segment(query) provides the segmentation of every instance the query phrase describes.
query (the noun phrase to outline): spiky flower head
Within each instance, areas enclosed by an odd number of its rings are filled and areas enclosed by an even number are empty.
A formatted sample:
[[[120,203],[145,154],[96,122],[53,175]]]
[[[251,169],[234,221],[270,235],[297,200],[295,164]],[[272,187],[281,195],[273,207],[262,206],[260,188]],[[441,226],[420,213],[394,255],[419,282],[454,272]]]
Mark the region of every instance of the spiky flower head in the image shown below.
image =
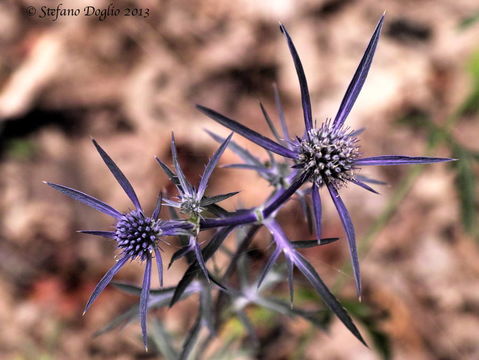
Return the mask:
[[[145,261],[151,254],[154,249],[158,246],[158,242],[163,233],[161,226],[161,220],[156,220],[150,217],[145,216],[141,211],[134,210],[122,216],[116,226],[115,239],[119,248],[132,259],[138,258],[142,261]]]
[[[314,183],[319,187],[329,184],[337,188],[354,179],[354,162],[359,156],[359,151],[358,140],[353,131],[341,129],[343,128],[335,129],[329,121],[322,124],[320,128],[311,128],[303,138],[297,140],[297,149],[298,155],[296,159],[294,167],[311,173],[310,181]]]
[[[197,189],[188,181],[184,173],[178,160],[177,150],[174,136],[172,133],[171,147],[171,151],[173,163],[176,173],[172,171],[169,167],[158,158],[155,159],[166,174],[175,185],[179,194],[177,200],[164,199],[165,205],[178,208],[181,213],[187,216],[190,221],[197,224],[202,216],[202,213],[208,206],[226,199],[237,194],[236,192],[206,198],[205,193],[209,179],[221,156],[231,140],[232,134],[222,142],[220,146],[211,158],[206,166]]]
[[[314,128],[311,102],[306,78],[302,64],[294,44],[284,25],[280,25],[280,30],[284,35],[293,60],[299,81],[305,129],[304,136],[292,141],[284,130],[285,138],[279,139],[275,134],[276,142],[209,108],[198,105],[197,108],[212,119],[247,138],[262,147],[285,158],[292,160],[297,171],[288,189],[275,196],[264,210],[263,217],[267,217],[302,186],[306,182],[312,182],[311,192],[317,240],[320,242],[322,209],[321,200],[319,191],[321,187],[326,187],[339,214],[347,237],[358,296],[361,292],[360,271],[354,229],[350,215],[338,192],[339,187],[347,182],[376,193],[366,182],[375,183],[369,179],[358,175],[354,172],[363,166],[372,166],[433,163],[453,160],[446,158],[418,157],[390,155],[360,158],[356,136],[361,131],[351,132],[343,126],[357,99],[367,77],[374,55],[384,21],[384,14],[378,22],[364,54],[342,100],[334,120],[325,122],[320,128]],[[215,220],[204,222],[203,226],[237,224],[244,220],[238,217],[219,222]],[[245,220],[250,221],[250,217],[242,216]]]
[[[80,232],[109,238],[115,240],[121,253],[116,263],[104,276],[96,286],[85,307],[84,314],[110,282],[116,273],[129,261],[136,259],[146,263],[140,300],[140,320],[145,348],[147,347],[147,334],[146,317],[151,278],[152,258],[156,261],[161,287],[163,282],[163,267],[161,255],[159,249],[159,244],[163,236],[184,235],[191,235],[192,224],[186,221],[168,220],[159,219],[161,209],[162,197],[160,193],[156,205],[151,217],[145,216],[142,208],[135,192],[129,181],[110,157],[98,144],[95,140],[92,140],[101,157],[136,208],[126,213],[122,213],[109,205],[91,196],[74,189],[61,185],[46,182],[46,184],[70,197],[87,205],[116,219],[115,231],[84,230]]]

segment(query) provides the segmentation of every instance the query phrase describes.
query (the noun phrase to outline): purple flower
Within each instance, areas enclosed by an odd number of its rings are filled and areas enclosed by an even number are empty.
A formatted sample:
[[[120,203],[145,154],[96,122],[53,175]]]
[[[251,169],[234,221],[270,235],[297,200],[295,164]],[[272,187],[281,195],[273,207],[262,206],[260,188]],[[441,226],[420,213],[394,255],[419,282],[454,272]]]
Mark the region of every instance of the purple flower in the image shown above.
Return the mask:
[[[161,287],[163,282],[163,271],[162,260],[159,248],[159,244],[163,236],[190,235],[191,223],[185,221],[167,220],[159,219],[162,200],[161,193],[158,198],[155,209],[150,217],[145,215],[135,192],[129,181],[105,151],[100,147],[96,141],[92,140],[101,157],[136,208],[126,213],[122,213],[98,199],[74,189],[61,185],[45,182],[46,184],[70,197],[112,217],[116,220],[115,231],[100,231],[84,230],[79,232],[109,238],[115,240],[121,253],[117,262],[103,277],[97,285],[86,304],[83,314],[87,311],[95,300],[110,282],[116,273],[129,261],[137,259],[146,263],[140,299],[139,312],[144,344],[147,349],[147,330],[146,317],[151,278],[152,258],[156,260]]]
[[[210,278],[201,251],[200,245],[197,239],[200,228],[199,223],[204,211],[210,209],[218,202],[222,201],[239,193],[235,192],[209,197],[204,196],[209,179],[221,156],[231,140],[233,132],[223,142],[213,155],[206,166],[198,188],[193,187],[185,176],[178,161],[177,151],[174,137],[172,134],[171,147],[172,159],[176,174],[165,164],[158,157],[156,160],[165,173],[174,183],[179,193],[178,201],[164,199],[165,205],[179,209],[182,214],[186,215],[190,223],[194,224],[194,228],[188,239],[188,244],[174,253],[168,266],[169,269],[173,262],[191,252],[195,255],[197,261],[205,277],[209,282]]]
[[[419,157],[388,155],[369,157],[362,157],[358,145],[358,136],[363,130],[354,131],[345,126],[345,122],[355,102],[366,79],[377,45],[384,19],[384,14],[379,20],[365,52],[346,92],[334,120],[325,122],[319,127],[314,127],[311,107],[311,103],[305,74],[298,54],[289,34],[284,26],[280,24],[280,30],[285,36],[296,70],[300,85],[305,131],[301,137],[289,138],[287,131],[283,131],[285,138],[276,142],[211,109],[198,105],[197,108],[212,119],[270,151],[293,161],[298,175],[291,181],[290,188],[270,199],[264,208],[263,215],[266,219],[303,184],[307,182],[312,184],[311,190],[317,238],[320,242],[322,205],[319,190],[322,186],[327,188],[339,214],[347,237],[355,278],[357,293],[361,295],[360,271],[354,229],[350,216],[337,191],[349,182],[376,193],[366,182],[373,182],[357,173],[362,166],[385,165],[420,164],[449,161],[453,159],[445,158]],[[231,218],[226,221],[207,221],[202,225],[205,227],[234,224],[236,219]],[[250,219],[243,216],[243,219],[237,219],[236,223]]]

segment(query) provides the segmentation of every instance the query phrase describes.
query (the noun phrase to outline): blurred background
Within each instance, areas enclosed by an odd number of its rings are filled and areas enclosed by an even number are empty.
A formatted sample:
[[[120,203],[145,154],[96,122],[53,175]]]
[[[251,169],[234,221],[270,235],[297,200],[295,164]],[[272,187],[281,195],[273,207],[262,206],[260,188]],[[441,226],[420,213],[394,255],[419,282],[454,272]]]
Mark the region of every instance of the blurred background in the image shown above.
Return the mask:
[[[102,274],[114,263],[115,247],[111,242],[74,232],[80,229],[109,229],[112,220],[45,187],[43,180],[67,185],[98,197],[123,212],[132,207],[90,143],[91,136],[99,141],[131,181],[146,209],[153,209],[159,189],[174,190],[153,159],[156,155],[170,165],[169,138],[174,130],[182,164],[195,184],[216,145],[202,129],[206,128],[224,135],[229,133],[194,109],[196,102],[213,108],[269,136],[257,103],[260,99],[275,118],[272,84],[278,83],[291,132],[299,135],[303,126],[298,83],[290,55],[277,23],[286,24],[303,61],[318,123],[334,115],[381,13],[387,11],[386,22],[369,77],[349,119],[350,127],[368,129],[360,136],[364,155],[396,154],[459,157],[459,162],[421,167],[386,167],[366,169],[364,174],[386,181],[379,197],[352,186],[342,192],[357,230],[365,291],[362,303],[356,303],[345,240],[305,252],[308,258],[337,295],[355,315],[369,342],[374,337],[378,346],[364,347],[334,318],[327,333],[312,328],[306,321],[269,316],[250,310],[259,332],[260,348],[257,359],[479,359],[479,261],[477,211],[479,73],[479,4],[470,0],[417,1],[331,0],[276,1],[230,0],[154,0],[116,1],[113,6],[122,13],[102,20],[95,16],[42,17],[41,6],[57,7],[57,0],[5,0],[0,3],[0,351],[1,359],[140,359],[161,358],[156,352],[144,353],[138,323],[94,339],[93,333],[137,299],[109,286],[84,318],[82,308]],[[238,196],[224,203],[225,208],[259,205],[272,189],[254,174],[242,170],[216,169],[208,193],[242,191]],[[180,341],[195,314],[197,298],[169,309],[154,312]],[[311,238],[293,201],[279,215],[291,239]],[[331,202],[325,200],[324,236],[343,236],[340,221]],[[116,278],[140,284],[142,265],[130,264]],[[108,7],[110,1],[63,0],[63,8]],[[180,262],[166,273],[166,284],[173,285],[180,279],[186,265]],[[261,256],[266,256],[267,233],[260,232],[254,243]],[[123,16],[125,8],[149,9],[149,16]],[[262,156],[264,152],[235,134],[234,140]],[[237,162],[236,156],[227,150],[221,164]],[[30,5],[37,13],[27,17]]]

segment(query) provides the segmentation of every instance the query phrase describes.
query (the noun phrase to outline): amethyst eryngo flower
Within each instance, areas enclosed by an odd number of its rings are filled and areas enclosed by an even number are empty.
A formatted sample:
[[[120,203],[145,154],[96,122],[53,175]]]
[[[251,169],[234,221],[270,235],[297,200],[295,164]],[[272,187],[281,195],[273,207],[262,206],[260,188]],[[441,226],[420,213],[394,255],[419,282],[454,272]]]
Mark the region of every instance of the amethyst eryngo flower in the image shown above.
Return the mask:
[[[194,224],[194,228],[189,236],[188,244],[173,254],[169,266],[175,261],[191,252],[195,255],[197,261],[205,277],[209,280],[209,276],[197,237],[200,230],[200,220],[204,211],[209,209],[213,205],[237,194],[239,192],[234,192],[210,197],[206,197],[205,193],[209,179],[221,156],[230,142],[233,133],[231,133],[222,143],[213,155],[206,166],[197,189],[187,180],[181,167],[178,160],[177,151],[174,137],[172,134],[171,149],[173,164],[175,168],[176,174],[165,164],[158,158],[155,159],[167,175],[174,183],[177,188],[179,195],[177,201],[165,199],[164,201],[165,205],[179,209],[180,213],[186,216],[190,223]]]
[[[188,181],[178,161],[177,151],[174,137],[172,134],[171,149],[172,159],[176,174],[165,164],[158,158],[155,159],[167,175],[174,183],[179,193],[178,201],[164,199],[165,205],[178,208],[181,213],[187,216],[189,221],[199,225],[199,220],[202,216],[202,212],[206,210],[208,206],[222,201],[237,194],[239,192],[233,192],[226,194],[210,197],[206,197],[205,194],[209,179],[221,156],[230,142],[233,132],[229,137],[224,140],[211,158],[206,166],[197,189]]]
[[[103,277],[97,285],[86,304],[83,314],[87,311],[95,300],[110,282],[116,273],[128,262],[136,259],[142,262],[146,262],[139,307],[140,320],[145,347],[147,347],[147,332],[146,317],[151,278],[152,258],[156,260],[161,287],[163,283],[163,268],[159,245],[163,236],[189,235],[192,224],[186,221],[163,220],[159,218],[162,201],[161,193],[158,198],[155,209],[150,217],[145,215],[135,192],[129,181],[105,151],[100,147],[96,141],[92,140],[97,150],[105,163],[136,208],[126,213],[122,213],[105,203],[91,196],[74,189],[61,185],[45,182],[46,184],[70,197],[112,217],[116,220],[115,231],[99,231],[85,230],[80,232],[112,239],[116,241],[117,246],[120,251],[119,259],[116,263]]]
[[[380,19],[352,80],[347,89],[338,111],[334,119],[325,121],[320,127],[313,126],[310,96],[304,71],[296,49],[284,25],[280,25],[281,32],[285,35],[289,49],[293,59],[300,85],[305,131],[304,135],[293,139],[289,137],[278,143],[211,109],[198,105],[197,108],[212,119],[268,150],[282,156],[293,160],[297,175],[289,189],[297,189],[303,184],[309,181],[312,185],[311,189],[317,239],[320,240],[321,232],[321,217],[322,209],[319,189],[323,187],[327,188],[339,214],[347,237],[355,279],[357,292],[360,297],[361,290],[360,274],[354,228],[349,214],[337,190],[348,183],[352,183],[370,191],[375,192],[369,185],[365,184],[365,179],[358,176],[359,169],[363,166],[378,165],[425,164],[452,160],[447,158],[419,157],[388,155],[369,157],[362,157],[358,145],[358,136],[363,130],[354,131],[345,126],[345,122],[356,100],[365,81],[376,49],[384,19],[384,14]],[[286,200],[286,196],[277,195],[279,200]],[[220,223],[211,221],[217,226]],[[233,218],[228,220],[233,223]]]

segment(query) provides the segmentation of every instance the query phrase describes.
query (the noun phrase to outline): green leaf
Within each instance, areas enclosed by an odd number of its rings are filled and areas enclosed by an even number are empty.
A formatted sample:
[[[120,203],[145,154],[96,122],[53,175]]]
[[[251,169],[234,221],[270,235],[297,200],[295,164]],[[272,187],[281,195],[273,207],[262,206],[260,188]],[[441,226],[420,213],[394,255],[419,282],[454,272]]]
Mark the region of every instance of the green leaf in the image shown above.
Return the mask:
[[[152,327],[151,335],[153,340],[155,344],[158,349],[162,354],[166,360],[174,360],[178,359],[178,355],[177,351],[173,348],[172,343],[173,343],[171,335],[165,329],[160,321],[154,316]]]
[[[476,191],[475,187],[476,183],[476,177],[472,168],[474,161],[472,154],[457,144],[454,148],[454,158],[460,159],[452,164],[456,171],[456,179],[455,184],[457,193],[459,194],[461,217],[464,228],[467,232],[471,234],[474,232],[476,216],[477,216],[476,209]]]
[[[461,31],[465,30],[470,27],[474,25],[479,22],[479,11],[476,11],[471,15],[461,20],[459,24],[458,25],[458,29]]]

